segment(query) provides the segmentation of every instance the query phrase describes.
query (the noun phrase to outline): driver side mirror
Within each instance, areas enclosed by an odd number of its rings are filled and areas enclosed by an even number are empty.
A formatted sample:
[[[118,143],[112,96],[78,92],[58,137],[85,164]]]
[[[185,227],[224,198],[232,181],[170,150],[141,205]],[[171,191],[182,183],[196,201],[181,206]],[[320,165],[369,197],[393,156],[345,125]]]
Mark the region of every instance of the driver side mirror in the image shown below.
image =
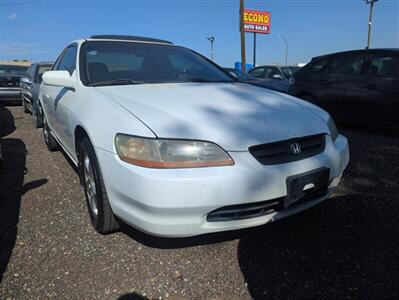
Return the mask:
[[[62,70],[59,70],[55,71],[48,71],[43,74],[42,77],[44,84],[54,86],[63,87],[68,88],[75,89],[75,81],[74,77],[71,76],[68,71]]]
[[[283,79],[281,75],[279,74],[275,74],[271,77],[274,79],[282,80]]]

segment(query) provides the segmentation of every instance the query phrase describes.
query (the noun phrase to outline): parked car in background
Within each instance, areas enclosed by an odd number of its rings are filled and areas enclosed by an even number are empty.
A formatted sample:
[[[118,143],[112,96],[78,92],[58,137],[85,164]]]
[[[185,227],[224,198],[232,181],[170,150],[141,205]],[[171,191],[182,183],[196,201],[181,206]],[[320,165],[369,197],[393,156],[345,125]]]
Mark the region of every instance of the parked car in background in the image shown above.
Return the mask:
[[[26,73],[28,66],[17,64],[13,64],[13,62],[9,62],[5,63],[0,63],[0,103],[20,103],[21,96],[20,91],[20,80]]]
[[[252,76],[258,79],[269,80],[273,81],[276,86],[278,86],[279,90],[284,91],[282,92],[287,92],[289,87],[291,83],[291,79],[296,72],[301,68],[297,66],[290,66],[268,65],[264,66],[259,66],[251,69],[248,73]]]
[[[289,90],[290,94],[301,98],[318,105],[332,114],[335,119],[342,122],[359,124],[390,129],[399,127],[399,49],[369,49],[335,53],[313,58],[310,63],[295,74],[295,81]]]
[[[349,161],[348,139],[339,134],[329,114],[318,107],[296,98],[239,82],[227,72],[196,52],[159,39],[105,35],[79,40],[68,45],[48,72],[44,73],[39,97],[44,113],[44,140],[49,150],[56,150],[60,145],[77,167],[84,187],[91,221],[98,232],[108,233],[117,229],[121,220],[145,232],[155,235],[173,237],[189,236],[257,226],[292,215],[315,205],[328,198],[336,188]]]
[[[51,69],[53,62],[38,62],[32,64],[27,71],[26,76],[20,79],[20,83],[22,103],[23,109],[25,113],[31,112],[34,122],[34,123],[37,128],[42,127],[42,109],[38,99],[39,91],[43,73]]]
[[[286,92],[282,86],[277,82],[272,80],[261,80],[254,77],[253,77],[247,73],[245,73],[240,70],[233,68],[225,68],[226,72],[227,71],[235,77],[236,77],[239,82],[250,84],[256,86],[273,90],[280,92]]]
[[[0,169],[2,168],[3,164],[3,158],[4,160],[3,156],[2,141],[2,135],[3,137],[2,128],[2,120],[0,117]]]

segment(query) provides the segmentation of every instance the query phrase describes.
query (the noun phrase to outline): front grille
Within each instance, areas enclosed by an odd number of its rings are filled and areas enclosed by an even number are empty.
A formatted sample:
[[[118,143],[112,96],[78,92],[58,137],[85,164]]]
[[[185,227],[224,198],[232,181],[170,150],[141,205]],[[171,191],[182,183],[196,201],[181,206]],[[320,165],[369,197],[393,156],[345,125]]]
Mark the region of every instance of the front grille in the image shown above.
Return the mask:
[[[19,81],[20,80],[19,77],[15,77],[1,76],[0,79],[0,87],[8,87],[6,88],[18,87],[20,86]]]
[[[249,151],[262,165],[271,165],[291,162],[301,160],[318,154],[324,151],[325,147],[325,134],[319,134],[310,136],[295,138],[287,140],[253,146],[249,147]],[[291,146],[295,144],[299,145],[300,149],[300,153],[295,154]]]
[[[211,212],[207,216],[207,222],[219,222],[236,220],[240,220],[259,217],[279,210],[281,207],[281,202],[285,197],[261,202],[228,206],[220,208]]]

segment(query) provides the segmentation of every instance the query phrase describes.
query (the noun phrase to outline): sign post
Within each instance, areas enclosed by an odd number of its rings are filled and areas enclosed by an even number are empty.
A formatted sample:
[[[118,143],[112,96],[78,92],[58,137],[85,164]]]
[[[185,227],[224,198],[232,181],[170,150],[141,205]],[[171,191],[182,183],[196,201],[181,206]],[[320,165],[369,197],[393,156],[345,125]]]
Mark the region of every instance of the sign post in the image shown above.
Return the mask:
[[[270,12],[253,10],[248,9],[244,9],[241,7],[241,3],[243,7],[243,0],[241,0],[240,5],[240,11],[241,15],[240,20],[242,20],[240,28],[241,28],[241,48],[243,67],[242,66],[243,72],[245,67],[245,57],[243,57],[243,53],[245,54],[245,32],[250,32],[254,34],[253,64],[256,65],[256,33],[265,34],[270,34],[270,16],[271,16]],[[242,37],[244,33],[244,38]]]
[[[246,72],[246,61],[245,44],[245,40],[244,21],[244,0],[240,0],[240,27],[241,45],[241,62],[242,66],[241,68],[243,72]]]
[[[253,49],[253,64],[255,68],[256,65],[256,32],[253,33],[254,38]]]

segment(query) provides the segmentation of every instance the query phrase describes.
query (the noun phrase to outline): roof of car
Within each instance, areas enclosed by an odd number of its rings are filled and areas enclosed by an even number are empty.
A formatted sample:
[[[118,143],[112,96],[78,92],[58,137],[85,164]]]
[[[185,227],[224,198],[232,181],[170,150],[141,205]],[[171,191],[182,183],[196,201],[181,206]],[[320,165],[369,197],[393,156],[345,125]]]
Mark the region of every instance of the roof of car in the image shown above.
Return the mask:
[[[132,41],[139,42],[156,43],[169,44],[173,44],[172,42],[165,40],[155,38],[147,37],[136,36],[122,35],[93,35],[88,39],[103,40],[119,40]]]
[[[364,52],[373,52],[384,51],[388,51],[399,52],[399,48],[374,48],[370,49],[359,49],[343,51],[338,52],[330,53],[323,55],[313,57],[312,60],[315,59],[323,58],[324,57],[331,56],[339,54],[359,53]]]

